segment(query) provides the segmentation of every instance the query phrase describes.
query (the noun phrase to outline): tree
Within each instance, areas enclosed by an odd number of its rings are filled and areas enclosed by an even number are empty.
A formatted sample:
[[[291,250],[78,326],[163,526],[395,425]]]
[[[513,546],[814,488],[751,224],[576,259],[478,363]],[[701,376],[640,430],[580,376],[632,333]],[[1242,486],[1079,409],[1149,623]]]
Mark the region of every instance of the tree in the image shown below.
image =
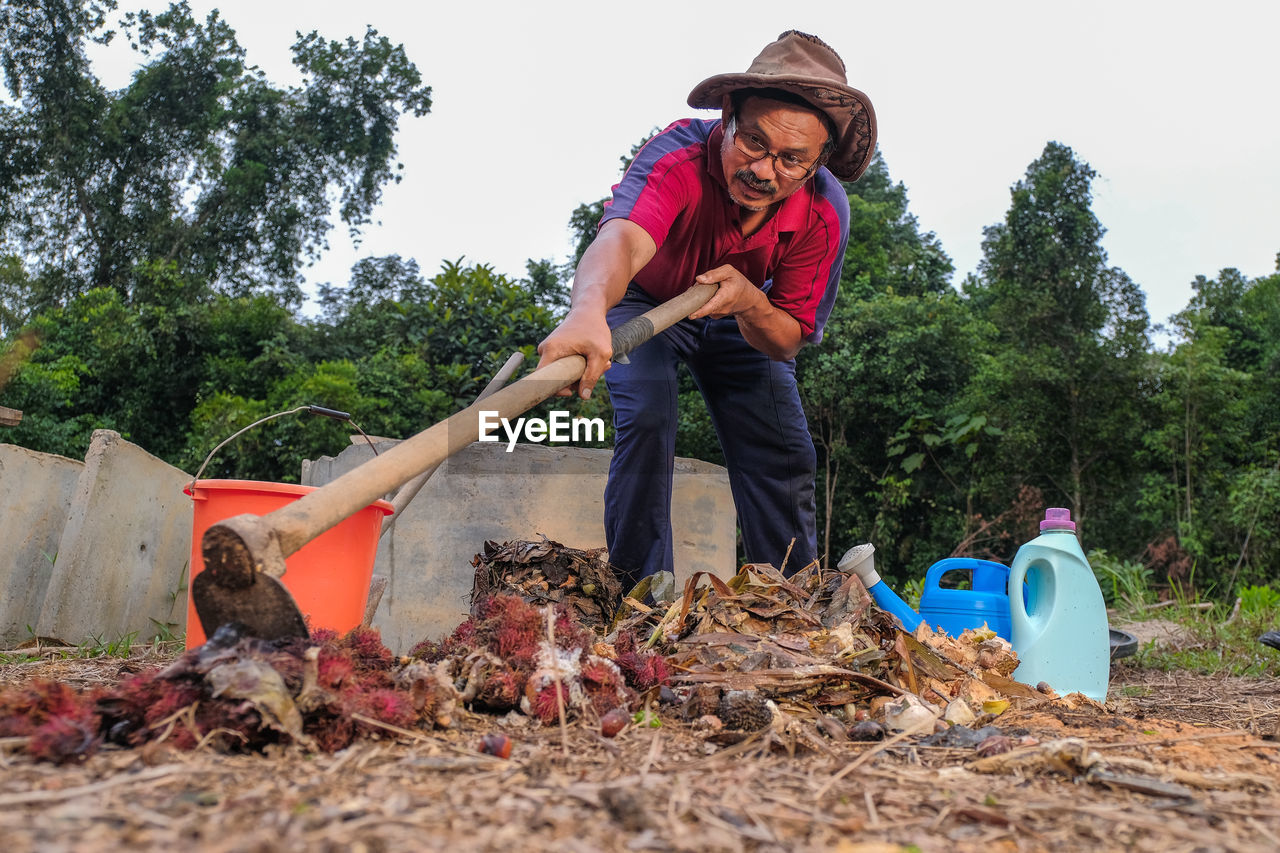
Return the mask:
[[[871,540],[881,552],[888,577],[921,572],[930,562],[949,554],[964,535],[969,489],[968,470],[975,460],[963,445],[989,442],[986,421],[976,423],[970,435],[971,415],[957,407],[960,396],[975,367],[985,329],[956,293],[901,296],[885,292],[864,300],[841,302],[821,345],[805,348],[798,360],[801,394],[818,451],[820,510],[823,527],[823,551],[836,558],[848,544]],[[938,443],[927,437],[934,433],[948,437]],[[962,415],[964,428],[947,422]]]
[[[152,453],[176,464],[184,464],[190,413],[207,395],[222,393],[252,398],[264,395],[273,378],[312,361],[305,351],[306,333],[271,296],[221,297],[194,303],[128,305],[114,289],[99,287],[34,317],[27,330],[39,344],[5,390],[5,399],[24,411],[23,422],[5,434],[6,440],[40,451],[82,457],[94,429],[111,428]],[[160,270],[151,270],[149,286],[159,292],[168,278],[174,291],[183,291],[187,285]]]
[[[139,12],[125,15],[121,27],[144,62],[127,87],[111,93],[94,76],[84,53],[87,42],[109,43],[117,34],[105,26],[116,1],[12,0],[0,12],[0,36],[7,87],[20,106],[0,108],[0,141],[7,153],[0,167],[0,255],[19,259],[26,271],[24,315],[100,286],[113,289],[126,300],[147,299],[136,272],[149,261],[172,265],[197,296],[210,286],[235,295],[266,288],[297,304],[300,265],[324,249],[334,194],[339,215],[355,236],[368,220],[386,182],[398,180],[394,136],[402,110],[420,116],[430,110],[430,92],[401,48],[368,28],[362,40],[326,41],[313,31],[292,46],[304,83],[294,88],[273,87],[258,68],[248,66],[231,27],[215,11],[199,23],[182,2],[161,13]]]
[[[1183,564],[1194,563],[1203,582],[1225,581],[1223,592],[1234,595],[1238,579],[1266,582],[1280,551],[1274,532],[1280,529],[1277,495],[1280,490],[1280,330],[1280,274],[1250,281],[1236,269],[1223,269],[1215,280],[1197,276],[1190,305],[1173,319],[1182,340],[1158,361],[1153,398],[1161,417],[1146,437],[1146,459],[1150,467],[1144,482],[1141,512],[1171,532]],[[1183,581],[1165,559],[1161,567]]]
[[[853,184],[845,183],[850,205],[850,231],[841,282],[842,300],[866,299],[877,293],[894,293],[905,296],[918,296],[928,293],[939,294],[949,291],[953,265],[933,232],[921,232],[916,217],[909,212],[906,188],[901,182],[894,184],[884,160],[878,149],[866,172]]]
[[[1133,504],[1134,461],[1144,422],[1142,385],[1146,367],[1148,317],[1143,294],[1122,270],[1108,266],[1100,241],[1105,231],[1091,210],[1091,182],[1097,174],[1065,145],[1051,141],[1014,188],[1005,221],[986,228],[979,276],[966,282],[965,290],[975,310],[996,327],[991,348],[969,390],[969,409],[988,413],[1004,431],[1000,449],[1007,495],[1028,484],[1042,489],[1049,501],[1070,506],[1079,520],[1096,514],[1099,533],[1103,524],[1127,525],[1126,508]]]
[[[949,551],[963,532],[964,482],[957,495],[945,475],[953,474],[954,447],[936,447],[931,465],[902,464],[914,458],[926,422],[960,415],[953,405],[967,382],[984,332],[948,282],[953,266],[932,232],[923,232],[909,210],[905,186],[893,182],[879,153],[857,183],[845,185],[851,208],[850,233],[838,298],[820,345],[803,349],[796,364],[801,393],[818,452],[821,548],[830,560],[855,541],[873,541],[884,556],[882,564],[890,577],[913,573]]]

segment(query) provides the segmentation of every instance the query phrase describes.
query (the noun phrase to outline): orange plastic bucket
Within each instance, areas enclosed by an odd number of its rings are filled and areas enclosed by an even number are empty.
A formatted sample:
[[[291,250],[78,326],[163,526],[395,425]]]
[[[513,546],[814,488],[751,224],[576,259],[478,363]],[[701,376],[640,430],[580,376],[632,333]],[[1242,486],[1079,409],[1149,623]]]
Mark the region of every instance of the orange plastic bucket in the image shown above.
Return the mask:
[[[391,503],[379,499],[326,531],[286,559],[286,573],[279,579],[295,600],[308,626],[345,632],[359,625],[363,618],[383,519],[394,511]],[[191,580],[205,568],[200,547],[205,529],[229,517],[247,513],[264,515],[297,500],[317,487],[272,482],[237,480],[197,480],[183,489],[193,500],[193,522]],[[201,645],[207,640],[194,606],[189,579],[186,638],[186,649]]]

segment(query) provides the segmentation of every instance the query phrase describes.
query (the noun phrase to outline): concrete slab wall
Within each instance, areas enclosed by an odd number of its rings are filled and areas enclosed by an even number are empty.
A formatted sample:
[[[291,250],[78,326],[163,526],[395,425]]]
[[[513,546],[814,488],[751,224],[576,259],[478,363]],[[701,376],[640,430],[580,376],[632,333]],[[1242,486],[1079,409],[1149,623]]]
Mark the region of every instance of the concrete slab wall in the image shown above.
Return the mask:
[[[134,632],[140,640],[150,639],[165,624],[177,633],[185,629],[187,576],[191,543],[192,503],[182,490],[191,478],[110,431],[96,431],[84,463],[0,444],[0,648],[14,645],[35,633],[76,644],[95,638],[110,642]],[[391,581],[374,620],[391,649],[402,653],[424,638],[438,639],[466,617],[474,570],[470,561],[487,540],[537,539],[539,534],[576,548],[603,547],[603,493],[611,451],[523,444],[508,454],[503,444],[475,443],[445,463],[380,543],[375,571]],[[735,516],[726,471],[717,465],[677,459],[673,513],[677,582],[702,569],[729,578],[736,567]],[[373,456],[364,444],[304,465],[303,482],[320,486]]]
[[[437,639],[460,623],[467,614],[474,570],[470,562],[487,540],[537,539],[540,534],[574,548],[604,547],[603,493],[612,451],[522,444],[509,454],[501,444],[475,443],[444,463],[381,542],[374,571],[390,580],[374,621],[390,649],[402,654],[422,639]],[[725,468],[696,460],[678,459],[676,465],[673,513],[675,556],[678,584],[695,571],[705,570],[727,578],[736,570],[736,518]],[[338,455],[303,464],[302,483],[321,486],[372,457],[372,450],[361,442]]]
[[[154,636],[162,624],[179,633],[185,625],[185,590],[191,538],[191,501],[181,490],[192,476],[152,456],[108,429],[94,432],[83,469],[76,483],[38,621],[38,633],[76,644],[95,637],[108,641],[136,632],[140,641]]]
[[[0,648],[10,648],[29,638],[37,625],[76,485],[85,466],[81,461],[5,444],[0,446],[0,633]]]

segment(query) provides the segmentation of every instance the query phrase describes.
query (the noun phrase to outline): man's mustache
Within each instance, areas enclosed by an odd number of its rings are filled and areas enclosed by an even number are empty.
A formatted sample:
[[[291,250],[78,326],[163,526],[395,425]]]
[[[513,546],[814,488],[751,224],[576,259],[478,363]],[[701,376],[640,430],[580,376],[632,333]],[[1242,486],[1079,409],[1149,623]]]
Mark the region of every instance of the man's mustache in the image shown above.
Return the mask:
[[[734,174],[737,179],[752,189],[758,192],[767,193],[771,194],[777,191],[777,185],[773,182],[760,180],[751,170],[744,168],[739,170]]]

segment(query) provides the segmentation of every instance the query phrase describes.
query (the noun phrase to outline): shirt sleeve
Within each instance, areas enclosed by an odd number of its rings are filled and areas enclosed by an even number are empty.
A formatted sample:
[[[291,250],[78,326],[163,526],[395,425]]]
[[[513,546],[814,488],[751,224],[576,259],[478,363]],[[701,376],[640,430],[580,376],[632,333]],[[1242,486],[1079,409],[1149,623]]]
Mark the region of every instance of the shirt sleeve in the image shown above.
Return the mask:
[[[616,218],[625,218],[641,226],[653,239],[659,248],[663,245],[677,217],[693,203],[697,195],[698,183],[696,170],[700,168],[705,156],[706,129],[701,121],[685,120],[671,125],[643,146],[619,183],[612,188],[612,198],[607,202],[600,224]]]

